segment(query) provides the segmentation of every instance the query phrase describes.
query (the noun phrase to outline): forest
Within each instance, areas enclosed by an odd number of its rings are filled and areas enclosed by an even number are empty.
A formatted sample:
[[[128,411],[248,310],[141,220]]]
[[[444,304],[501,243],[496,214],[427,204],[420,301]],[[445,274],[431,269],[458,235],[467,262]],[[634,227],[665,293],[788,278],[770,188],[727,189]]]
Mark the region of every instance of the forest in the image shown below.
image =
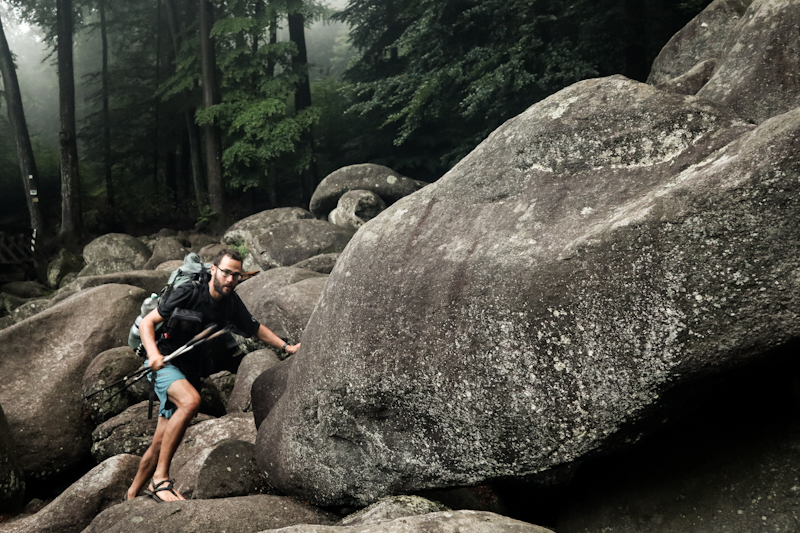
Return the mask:
[[[0,227],[36,228],[47,235],[74,243],[111,230],[138,234],[164,227],[217,227],[260,210],[283,206],[306,206],[317,183],[329,173],[347,164],[380,163],[412,178],[432,182],[440,177],[499,125],[554,92],[583,79],[618,74],[643,82],[655,57],[670,37],[708,4],[709,0],[352,0],[335,5],[316,0],[3,0],[0,4],[0,61],[4,98],[0,99]],[[45,50],[41,60],[30,52],[36,45]]]

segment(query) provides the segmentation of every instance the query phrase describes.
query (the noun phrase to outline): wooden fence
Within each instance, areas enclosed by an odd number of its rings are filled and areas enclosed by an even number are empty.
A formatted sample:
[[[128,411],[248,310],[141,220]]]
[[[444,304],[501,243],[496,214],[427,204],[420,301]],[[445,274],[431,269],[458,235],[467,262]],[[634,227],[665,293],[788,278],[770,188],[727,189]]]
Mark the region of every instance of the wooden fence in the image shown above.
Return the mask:
[[[0,265],[21,265],[33,263],[36,253],[36,237],[35,232],[6,231],[0,230]]]

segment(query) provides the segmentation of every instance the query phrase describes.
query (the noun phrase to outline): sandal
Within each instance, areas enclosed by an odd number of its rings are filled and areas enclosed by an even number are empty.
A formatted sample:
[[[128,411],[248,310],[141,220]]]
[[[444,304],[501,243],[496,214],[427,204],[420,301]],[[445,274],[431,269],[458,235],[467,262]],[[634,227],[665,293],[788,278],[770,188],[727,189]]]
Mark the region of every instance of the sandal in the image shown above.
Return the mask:
[[[163,480],[155,485],[153,478],[150,482],[147,489],[145,489],[143,493],[160,503],[165,501],[159,497],[157,493],[164,491],[168,491],[178,498],[178,494],[174,490],[174,481],[169,479]],[[152,486],[154,488],[151,490],[148,488]]]

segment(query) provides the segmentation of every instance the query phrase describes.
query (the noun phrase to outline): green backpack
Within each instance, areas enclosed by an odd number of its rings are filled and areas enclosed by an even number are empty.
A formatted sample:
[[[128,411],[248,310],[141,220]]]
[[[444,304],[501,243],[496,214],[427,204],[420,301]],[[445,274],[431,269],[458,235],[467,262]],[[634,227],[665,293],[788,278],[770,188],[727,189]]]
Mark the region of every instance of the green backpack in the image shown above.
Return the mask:
[[[192,281],[198,289],[201,283],[206,282],[210,273],[211,263],[204,263],[196,253],[190,253],[184,259],[184,264],[172,272],[165,287],[157,294],[153,293],[145,299],[141,307],[141,312],[130,329],[128,340],[129,346],[140,355],[144,355],[140,337],[139,326],[145,316],[158,306],[159,302],[164,300],[170,296],[175,288]],[[157,332],[162,328],[165,322],[160,322],[156,327]]]

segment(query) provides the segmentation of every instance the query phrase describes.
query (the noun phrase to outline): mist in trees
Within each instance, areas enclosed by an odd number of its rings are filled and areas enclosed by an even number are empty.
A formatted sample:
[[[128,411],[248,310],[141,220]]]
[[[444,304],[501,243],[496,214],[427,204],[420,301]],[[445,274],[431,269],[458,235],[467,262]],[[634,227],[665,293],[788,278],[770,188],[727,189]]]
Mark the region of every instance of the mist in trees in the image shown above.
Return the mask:
[[[339,0],[328,2],[304,0],[87,0],[73,6],[75,107],[77,125],[80,215],[88,232],[125,231],[231,220],[265,208],[306,203],[317,181],[342,165],[366,162],[383,163],[414,178],[436,180],[502,122],[550,94],[580,79],[617,73],[643,80],[655,55],[673,34],[709,1],[549,0]],[[61,142],[58,105],[56,5],[66,0],[4,0],[0,7],[19,76],[25,112],[40,177],[39,189],[46,227],[62,226],[58,151]],[[17,163],[4,101],[0,121],[0,207],[18,221],[26,216]]]

